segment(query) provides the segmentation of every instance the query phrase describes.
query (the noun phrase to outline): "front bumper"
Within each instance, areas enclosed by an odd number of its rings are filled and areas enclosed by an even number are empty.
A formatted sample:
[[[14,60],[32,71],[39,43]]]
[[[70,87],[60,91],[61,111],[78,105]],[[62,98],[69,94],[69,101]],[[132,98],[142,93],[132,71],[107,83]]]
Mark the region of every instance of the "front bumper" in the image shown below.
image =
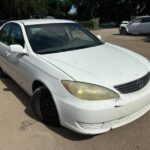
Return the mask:
[[[149,84],[137,92],[135,92],[131,94],[124,94],[120,95],[120,99],[119,100],[95,101],[94,102],[90,101],[79,100],[72,96],[63,97],[57,96],[55,98],[57,102],[57,105],[61,124],[66,127],[79,133],[86,134],[96,134],[103,133],[115,128],[122,126],[131,122],[135,120],[150,110],[150,84]]]

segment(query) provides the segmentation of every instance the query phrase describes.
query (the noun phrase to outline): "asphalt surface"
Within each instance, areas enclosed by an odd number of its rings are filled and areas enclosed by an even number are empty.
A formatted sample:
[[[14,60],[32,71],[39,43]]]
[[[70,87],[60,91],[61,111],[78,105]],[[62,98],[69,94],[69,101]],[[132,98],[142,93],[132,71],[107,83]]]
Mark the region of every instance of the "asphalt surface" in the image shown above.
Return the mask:
[[[48,127],[41,123],[37,121],[33,113],[31,108],[30,99],[10,78],[0,80],[0,150],[149,150],[150,148],[150,112],[149,112],[139,119],[127,125],[113,130],[104,134],[93,136],[88,136],[80,135],[62,127],[60,128],[56,128]],[[100,34],[105,41],[119,45],[133,50],[143,55],[148,58],[150,58],[150,37],[136,36],[120,36],[117,29],[106,29],[108,30],[92,31],[96,34]]]

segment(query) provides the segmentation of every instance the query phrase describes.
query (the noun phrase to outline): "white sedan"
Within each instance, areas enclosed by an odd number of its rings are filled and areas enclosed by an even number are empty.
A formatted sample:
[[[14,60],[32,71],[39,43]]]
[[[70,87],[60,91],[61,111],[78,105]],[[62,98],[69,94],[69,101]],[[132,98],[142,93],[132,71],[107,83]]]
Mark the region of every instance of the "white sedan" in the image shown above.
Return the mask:
[[[150,34],[150,16],[141,16],[143,17],[138,17],[135,19],[129,22],[127,21],[123,21],[120,26],[120,34],[124,35],[129,33],[130,34],[136,34],[134,35],[139,34]]]
[[[0,30],[0,76],[4,78],[6,73],[19,84],[21,88],[25,90],[28,95],[32,97],[32,101],[33,108],[38,118],[46,124],[56,126],[61,125],[82,134],[96,134],[103,133],[126,124],[138,118],[150,110],[150,64],[148,60],[138,54],[121,47],[103,42],[83,27],[74,22],[65,20],[49,19],[40,19],[38,20],[22,20],[9,22],[3,25]]]

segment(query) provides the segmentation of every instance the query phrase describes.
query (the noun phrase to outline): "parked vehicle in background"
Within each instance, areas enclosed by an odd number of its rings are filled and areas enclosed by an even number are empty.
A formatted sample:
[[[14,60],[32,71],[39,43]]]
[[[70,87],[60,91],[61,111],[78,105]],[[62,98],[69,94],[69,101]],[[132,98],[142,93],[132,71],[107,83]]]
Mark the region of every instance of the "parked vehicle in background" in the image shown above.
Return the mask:
[[[36,15],[32,15],[31,14],[30,19],[56,19],[52,16],[48,16]]]
[[[121,35],[132,34],[136,34],[134,35],[141,34],[150,34],[150,16],[141,16],[143,17],[138,17],[135,19],[129,22],[127,21],[123,21],[120,26],[120,33]]]
[[[35,15],[31,15],[30,18],[31,19],[41,19],[45,18],[41,15],[33,14]]]
[[[99,27],[104,28],[113,28],[118,26],[120,25],[116,22],[112,21],[108,22],[101,23],[100,22]]]
[[[52,16],[45,16],[44,19],[56,19]]]

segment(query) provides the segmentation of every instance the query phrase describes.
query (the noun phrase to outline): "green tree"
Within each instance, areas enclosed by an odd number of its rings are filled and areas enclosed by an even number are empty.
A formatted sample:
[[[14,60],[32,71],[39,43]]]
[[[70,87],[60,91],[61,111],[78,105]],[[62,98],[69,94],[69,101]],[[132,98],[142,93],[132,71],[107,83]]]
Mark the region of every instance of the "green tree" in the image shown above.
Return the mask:
[[[77,17],[82,20],[85,20],[90,19],[96,17],[104,18],[108,20],[113,20],[120,21],[124,19],[129,19],[133,16],[138,16],[143,15],[150,14],[150,0],[112,0],[75,0],[71,0],[77,7],[78,12],[78,16]]]
[[[72,4],[75,4],[77,8],[77,19],[82,20],[89,20],[89,19],[97,17],[104,18],[112,20],[118,20],[120,21],[126,19],[130,19],[132,15],[133,16],[136,16],[150,14],[150,0],[0,0],[0,7],[1,5],[0,14],[0,19],[17,19],[28,18],[32,15],[36,15],[35,14],[43,16],[49,15],[58,18],[64,18],[68,17],[68,12],[70,9]]]

